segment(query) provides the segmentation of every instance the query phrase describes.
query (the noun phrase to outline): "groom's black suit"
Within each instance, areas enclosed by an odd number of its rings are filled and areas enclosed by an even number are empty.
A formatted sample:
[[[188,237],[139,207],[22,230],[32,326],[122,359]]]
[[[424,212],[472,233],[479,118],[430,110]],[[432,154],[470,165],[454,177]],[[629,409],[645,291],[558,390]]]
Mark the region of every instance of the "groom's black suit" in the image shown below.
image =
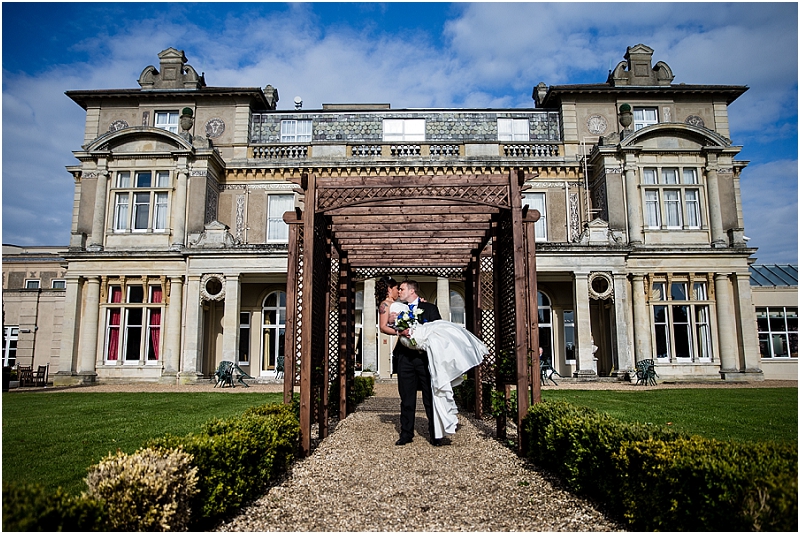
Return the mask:
[[[414,435],[416,404],[416,392],[421,389],[423,403],[427,417],[430,437],[431,441],[435,439],[433,423],[432,384],[428,364],[427,352],[410,349],[398,341],[393,351],[398,377],[398,389],[401,401],[401,413],[400,420],[401,424],[400,439],[410,441]],[[435,304],[420,301],[417,305],[423,312],[419,319],[422,323],[441,319],[440,312]]]

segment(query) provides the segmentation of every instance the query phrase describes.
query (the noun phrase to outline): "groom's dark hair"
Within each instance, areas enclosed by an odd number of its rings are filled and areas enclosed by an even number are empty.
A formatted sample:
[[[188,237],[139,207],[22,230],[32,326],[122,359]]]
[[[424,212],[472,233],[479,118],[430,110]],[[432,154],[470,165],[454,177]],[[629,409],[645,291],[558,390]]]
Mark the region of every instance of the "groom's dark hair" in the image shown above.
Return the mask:
[[[406,284],[408,288],[412,288],[416,294],[419,294],[419,285],[417,281],[413,280],[404,280],[406,281],[402,282]]]

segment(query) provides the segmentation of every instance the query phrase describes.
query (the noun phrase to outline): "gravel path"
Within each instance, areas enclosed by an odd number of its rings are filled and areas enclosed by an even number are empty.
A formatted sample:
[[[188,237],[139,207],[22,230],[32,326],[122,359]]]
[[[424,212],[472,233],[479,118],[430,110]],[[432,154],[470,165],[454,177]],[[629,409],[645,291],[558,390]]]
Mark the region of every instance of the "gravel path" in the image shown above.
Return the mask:
[[[474,419],[470,414],[460,414],[459,430],[440,447],[433,447],[427,441],[427,424],[419,397],[415,439],[411,444],[400,447],[394,445],[399,433],[399,399],[394,385],[378,384],[375,396],[366,400],[355,413],[338,423],[335,429],[308,458],[298,461],[282,484],[271,488],[267,494],[241,510],[240,514],[218,527],[218,531],[615,531],[623,529],[587,502],[562,489],[556,479],[523,460],[492,437],[493,423]]]

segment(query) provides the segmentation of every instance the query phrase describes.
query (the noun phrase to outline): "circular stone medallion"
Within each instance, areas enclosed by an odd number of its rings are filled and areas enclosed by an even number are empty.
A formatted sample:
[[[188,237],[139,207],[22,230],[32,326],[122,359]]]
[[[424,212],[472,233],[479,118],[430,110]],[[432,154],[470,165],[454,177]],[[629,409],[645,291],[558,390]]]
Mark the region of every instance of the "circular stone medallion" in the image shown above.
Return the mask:
[[[225,129],[225,124],[223,120],[219,118],[212,118],[206,123],[205,128],[207,138],[216,138],[220,136],[224,133]]]
[[[593,115],[588,118],[587,123],[587,128],[589,132],[593,134],[598,135],[605,133],[607,129],[607,122],[606,118],[600,115]]]

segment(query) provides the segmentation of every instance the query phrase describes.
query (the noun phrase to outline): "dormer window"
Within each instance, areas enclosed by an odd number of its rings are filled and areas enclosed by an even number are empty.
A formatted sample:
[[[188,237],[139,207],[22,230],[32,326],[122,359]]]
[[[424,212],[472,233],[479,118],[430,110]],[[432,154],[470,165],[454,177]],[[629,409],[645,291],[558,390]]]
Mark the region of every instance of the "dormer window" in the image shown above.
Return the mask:
[[[633,111],[634,117],[634,131],[635,131],[648,126],[653,125],[658,123],[658,111],[656,107],[634,107]]]

